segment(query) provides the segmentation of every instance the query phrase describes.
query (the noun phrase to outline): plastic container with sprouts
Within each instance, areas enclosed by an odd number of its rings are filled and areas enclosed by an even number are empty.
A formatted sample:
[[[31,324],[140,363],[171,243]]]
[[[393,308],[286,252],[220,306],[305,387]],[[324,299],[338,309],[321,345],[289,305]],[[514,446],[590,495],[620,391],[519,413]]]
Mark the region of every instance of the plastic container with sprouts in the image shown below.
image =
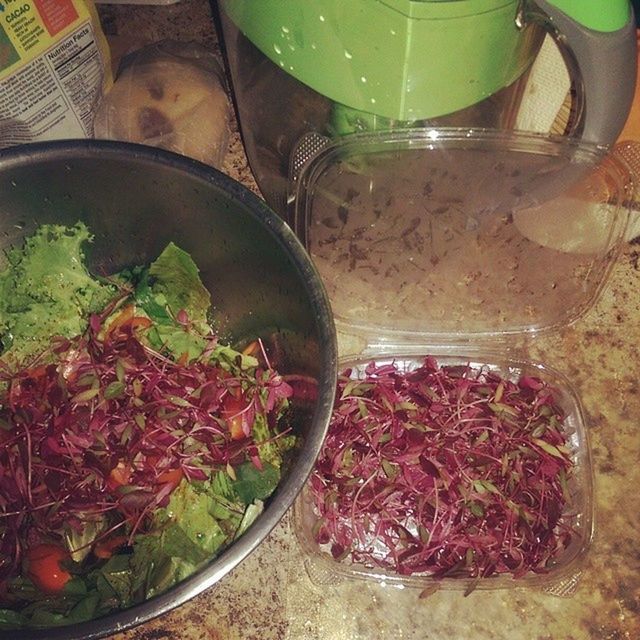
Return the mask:
[[[627,167],[598,147],[579,142],[527,134],[451,129],[418,130],[350,136],[330,143],[292,178],[296,195],[291,212],[294,225],[324,280],[342,340],[342,346],[341,367],[354,382],[340,381],[334,419],[315,470],[295,505],[294,522],[312,580],[324,584],[344,579],[375,580],[423,589],[448,588],[466,591],[476,588],[540,587],[561,595],[574,589],[593,534],[593,488],[588,433],[578,395],[564,375],[522,354],[517,344],[574,322],[594,304],[622,245],[628,214],[630,179]],[[438,411],[456,412],[431,389],[401,391],[398,380],[376,399],[413,434],[383,433],[370,412],[376,401],[358,381],[373,380],[373,387],[394,366],[400,380],[425,366],[425,356],[433,356],[431,374],[466,378],[459,396],[485,410],[483,428],[464,446],[454,433],[442,433],[457,421],[436,419]],[[551,398],[523,428],[529,441],[502,438],[501,431],[513,420],[502,396],[509,384],[514,402],[533,395],[527,386],[532,379],[550,389]],[[524,570],[513,547],[538,514],[551,524],[541,536],[556,545],[546,557]],[[516,502],[516,479],[531,472],[520,464],[528,456],[541,459],[530,489],[543,492],[543,501]],[[503,537],[508,548],[495,550],[495,565],[483,553],[497,543],[490,526],[498,527],[499,517],[508,519],[511,537]],[[553,479],[561,484],[562,502],[548,500],[542,482]],[[550,414],[558,433],[546,441],[539,417]],[[464,507],[447,515],[450,529],[443,530],[443,500]],[[487,398],[465,395],[472,382]],[[412,454],[419,468],[414,478],[407,460]],[[569,466],[561,472],[556,462],[564,457]],[[461,417],[481,415],[475,408]],[[348,421],[335,416],[351,411]],[[491,455],[480,445],[492,443]]]

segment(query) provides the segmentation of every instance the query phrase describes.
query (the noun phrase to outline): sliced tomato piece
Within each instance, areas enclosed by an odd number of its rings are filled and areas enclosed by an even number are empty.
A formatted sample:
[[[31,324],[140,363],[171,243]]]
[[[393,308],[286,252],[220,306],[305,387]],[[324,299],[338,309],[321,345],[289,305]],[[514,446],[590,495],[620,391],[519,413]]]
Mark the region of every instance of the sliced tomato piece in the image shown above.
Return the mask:
[[[254,340],[245,347],[242,351],[242,355],[253,356],[258,356],[261,350],[260,348],[260,344],[258,340]]]
[[[160,474],[157,479],[158,483],[163,484],[169,484],[175,487],[179,484],[184,476],[183,472],[181,468],[176,468],[165,471]]]
[[[106,330],[107,336],[115,332],[127,324],[133,319],[134,315],[134,305],[128,304],[121,309],[118,313],[110,322]]]
[[[151,320],[144,316],[137,316],[132,319],[130,325],[133,330],[139,329],[140,328],[144,329],[149,328],[153,324]]]
[[[117,464],[114,468],[111,469],[107,482],[108,487],[112,490],[114,490],[122,486],[126,486],[129,482],[132,474],[132,470],[130,465],[121,460]]]
[[[126,544],[127,540],[127,536],[112,536],[112,537],[96,542],[93,549],[93,553],[97,558],[106,559],[110,558],[114,552]]]
[[[69,558],[68,554],[62,547],[52,544],[40,544],[29,549],[26,554],[27,562],[27,573],[29,577],[37,587],[46,593],[59,593],[71,578],[71,574],[62,567],[61,563]]]
[[[237,440],[244,438],[247,434],[244,429],[248,431],[245,414],[246,409],[248,405],[245,399],[241,396],[237,396],[230,393],[223,402],[221,413],[229,428],[232,439]]]
[[[126,329],[133,331],[137,329],[144,329],[148,328],[152,325],[152,321],[145,316],[135,316],[135,306],[130,304],[122,308],[119,313],[115,316],[109,324],[107,330],[107,337],[121,330]]]

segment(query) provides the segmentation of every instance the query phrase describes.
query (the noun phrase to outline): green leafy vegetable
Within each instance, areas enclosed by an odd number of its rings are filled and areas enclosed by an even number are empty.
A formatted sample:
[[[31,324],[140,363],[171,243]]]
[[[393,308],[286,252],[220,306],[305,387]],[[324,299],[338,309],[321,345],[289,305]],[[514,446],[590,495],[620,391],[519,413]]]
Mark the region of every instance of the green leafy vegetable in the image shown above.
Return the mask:
[[[72,337],[83,332],[88,314],[101,310],[116,293],[115,287],[97,280],[90,275],[84,264],[83,244],[91,241],[92,237],[85,224],[79,223],[71,228],[55,225],[43,225],[25,242],[24,247],[14,247],[7,252],[8,267],[0,274],[0,332],[4,346],[3,361],[22,361],[47,348],[52,336]]]
[[[281,466],[284,452],[291,449],[294,445],[295,441],[295,436],[281,436],[274,440],[271,435],[268,425],[262,416],[257,416],[253,428],[254,438],[258,445],[261,460],[277,468]]]
[[[189,254],[178,247],[174,243],[170,243],[155,261],[149,266],[149,275],[154,279],[152,290],[155,296],[163,295],[170,310],[175,314],[182,310],[186,311],[191,321],[198,324],[206,331],[208,330],[207,321],[207,315],[211,302],[209,293],[200,280],[198,268]]]
[[[170,352],[175,358],[185,358],[190,361],[198,357],[206,346],[205,336],[211,331],[206,319],[211,303],[209,293],[200,280],[198,268],[188,254],[171,242],[160,255],[149,267],[137,275],[137,279],[134,296],[137,304],[144,310],[152,321],[153,325],[146,335],[153,348]]]
[[[192,257],[171,242],[152,265],[129,268],[105,283],[93,278],[85,268],[82,244],[92,239],[86,226],[79,224],[71,228],[44,225],[20,248],[8,252],[9,268],[0,274],[0,332],[5,368],[0,370],[0,466],[13,469],[11,482],[0,482],[0,542],[4,549],[27,549],[44,541],[58,553],[65,578],[54,593],[47,592],[18,553],[2,566],[3,589],[0,593],[0,628],[47,627],[78,623],[136,604],[165,591],[219,554],[253,523],[280,482],[283,457],[296,441],[280,423],[293,390],[270,365],[263,350],[257,358],[219,343],[207,321],[211,300]]]
[[[251,525],[264,510],[264,502],[257,500],[248,506],[241,521],[235,536],[236,538],[242,535]]]
[[[262,470],[257,469],[252,463],[248,462],[239,466],[236,470],[237,479],[233,484],[234,489],[242,502],[247,505],[251,504],[256,500],[263,500],[273,493],[280,479],[280,473],[278,468],[268,463],[264,463]]]

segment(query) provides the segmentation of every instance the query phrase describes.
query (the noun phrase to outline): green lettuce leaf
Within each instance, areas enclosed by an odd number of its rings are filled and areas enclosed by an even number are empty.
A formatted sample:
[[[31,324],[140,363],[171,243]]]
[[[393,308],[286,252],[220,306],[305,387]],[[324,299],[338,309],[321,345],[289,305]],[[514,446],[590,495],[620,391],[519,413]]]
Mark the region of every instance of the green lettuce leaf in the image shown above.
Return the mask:
[[[149,275],[153,280],[152,289],[154,296],[163,295],[167,306],[174,316],[181,310],[187,311],[190,321],[198,325],[203,325],[204,332],[208,331],[207,316],[211,304],[210,295],[208,291],[201,282],[198,268],[189,254],[171,242],[149,267]]]
[[[154,323],[164,325],[174,325],[175,323],[167,308],[167,302],[166,297],[162,294],[154,292],[149,274],[149,269],[145,267],[137,276],[133,283],[135,286],[134,297],[136,304],[142,308]]]
[[[151,347],[159,351],[167,351],[177,360],[186,357],[189,362],[195,360],[201,355],[207,344],[203,336],[193,331],[189,331],[183,327],[176,325],[162,325],[158,324],[151,327],[145,335]]]
[[[253,427],[253,437],[258,446],[259,455],[262,462],[273,466],[279,469],[281,467],[284,453],[295,446],[296,440],[295,435],[282,435],[275,439],[270,431],[265,419],[263,415],[257,415]]]
[[[134,572],[139,577],[133,590],[142,589],[147,598],[163,591],[173,584],[185,578],[192,573],[202,564],[214,556],[229,539],[213,515],[213,498],[205,492],[198,492],[190,483],[183,481],[173,492],[168,506],[157,511],[154,515],[154,524],[153,529],[157,532],[137,536],[134,543],[134,553],[131,561]]]
[[[257,500],[248,506],[236,532],[235,538],[240,537],[253,523],[264,510],[264,502]]]
[[[251,369],[258,366],[258,360],[253,356],[242,353],[226,345],[218,344],[210,355],[210,361],[219,364],[224,370],[233,370],[234,367],[239,367],[244,370]]]
[[[128,554],[117,554],[109,558],[105,564],[95,571],[92,577],[96,583],[96,590],[101,596],[101,600],[104,606],[127,607],[134,603],[134,579],[133,570],[131,564],[131,556]]]
[[[277,467],[269,463],[263,463],[263,470],[258,470],[252,462],[245,462],[237,467],[235,471],[237,478],[233,483],[233,487],[239,498],[245,505],[249,505],[258,500],[263,500],[270,496],[278,485],[280,478],[280,472]]]
[[[49,344],[52,336],[72,337],[82,333],[86,326],[86,319],[90,314],[102,310],[117,291],[113,285],[100,282],[91,276],[85,267],[82,247],[84,243],[91,241],[92,237],[85,224],[79,223],[72,227],[53,225],[41,225],[33,235],[26,239],[23,247],[14,247],[7,252],[9,267],[0,273],[0,333],[3,345],[3,360],[10,362],[22,361],[31,356],[44,350]]]
[[[170,353],[177,359],[186,357],[190,362],[200,356],[206,345],[205,335],[210,332],[207,317],[211,302],[209,293],[200,280],[198,269],[190,255],[171,242],[148,269],[140,273],[135,288],[134,299],[154,323],[145,336],[152,348]],[[189,327],[176,322],[176,315],[182,310],[186,311],[189,321]]]
[[[210,513],[217,520],[221,527],[230,538],[235,535],[241,520],[243,518],[244,506],[240,501],[233,487],[233,482],[227,472],[221,471],[217,471],[208,482],[202,483],[203,489],[212,499],[210,507]]]
[[[0,629],[15,629],[21,627],[24,623],[24,617],[18,612],[14,610],[8,609],[0,609]]]

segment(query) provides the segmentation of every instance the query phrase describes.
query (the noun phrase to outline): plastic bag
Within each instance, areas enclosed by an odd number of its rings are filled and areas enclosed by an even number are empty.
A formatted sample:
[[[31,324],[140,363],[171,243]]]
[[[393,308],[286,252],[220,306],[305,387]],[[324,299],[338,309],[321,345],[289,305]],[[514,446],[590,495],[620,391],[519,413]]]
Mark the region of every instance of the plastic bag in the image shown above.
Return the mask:
[[[124,57],[117,77],[112,89],[104,98],[96,114],[95,137],[135,142],[163,148],[188,156],[219,168],[222,166],[229,142],[231,107],[227,94],[222,68],[212,53],[197,44],[165,41],[142,48]]]
[[[90,0],[0,0],[0,147],[51,139],[92,137],[95,111],[103,94],[112,84],[109,49],[94,7]]]

